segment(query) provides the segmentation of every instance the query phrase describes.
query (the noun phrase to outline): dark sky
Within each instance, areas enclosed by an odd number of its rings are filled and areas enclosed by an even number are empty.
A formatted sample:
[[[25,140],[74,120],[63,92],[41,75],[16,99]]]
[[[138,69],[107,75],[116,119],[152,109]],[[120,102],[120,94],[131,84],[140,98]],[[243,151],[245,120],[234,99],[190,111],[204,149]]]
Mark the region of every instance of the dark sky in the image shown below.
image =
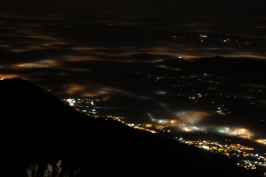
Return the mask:
[[[31,81],[43,87],[60,98],[71,97],[99,97],[107,99],[121,96],[130,100],[131,104],[141,106],[144,102],[147,107],[159,107],[168,112],[164,101],[158,101],[157,97],[146,102],[150,97],[150,93],[157,95],[163,95],[164,93],[161,88],[146,88],[144,83],[150,74],[157,70],[152,64],[157,61],[180,56],[185,59],[219,56],[230,57],[247,57],[265,59],[266,53],[266,1],[262,0],[253,1],[249,0],[212,0],[146,0],[142,1],[130,0],[83,0],[77,1],[71,0],[0,0],[0,78],[13,77],[20,77]],[[200,38],[200,34],[208,37]],[[170,110],[169,116],[174,116]]]

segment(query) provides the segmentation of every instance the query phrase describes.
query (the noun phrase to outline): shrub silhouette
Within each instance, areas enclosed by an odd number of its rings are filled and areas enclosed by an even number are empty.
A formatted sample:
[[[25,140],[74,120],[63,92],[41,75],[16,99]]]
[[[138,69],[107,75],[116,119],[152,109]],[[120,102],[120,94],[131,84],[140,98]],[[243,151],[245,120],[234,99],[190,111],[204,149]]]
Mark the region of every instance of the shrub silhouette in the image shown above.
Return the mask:
[[[28,168],[26,170],[28,177],[79,177],[81,176],[81,172],[80,168],[78,168],[74,171],[72,176],[67,172],[64,173],[63,174],[61,164],[62,166],[62,160],[58,160],[55,166],[50,165],[52,164],[47,164],[46,169],[43,170],[43,173],[40,173],[40,175],[38,175],[39,166],[38,164],[32,165]]]

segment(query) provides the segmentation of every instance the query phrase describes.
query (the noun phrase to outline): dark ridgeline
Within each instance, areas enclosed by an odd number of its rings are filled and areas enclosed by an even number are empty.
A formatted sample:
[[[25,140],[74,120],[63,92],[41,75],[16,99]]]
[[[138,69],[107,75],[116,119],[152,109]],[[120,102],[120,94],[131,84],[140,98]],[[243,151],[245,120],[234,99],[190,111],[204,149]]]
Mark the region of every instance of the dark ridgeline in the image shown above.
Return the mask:
[[[187,60],[174,58],[175,59],[167,59],[157,63],[172,67],[176,67],[195,74],[199,73],[200,74],[206,73],[210,74],[214,74],[218,76],[222,76],[228,78],[233,78],[235,83],[241,83],[266,84],[265,78],[266,72],[266,64],[265,60],[254,59],[250,58],[228,58],[217,56],[216,57],[208,58],[207,57],[203,58],[197,59],[190,61]]]
[[[63,172],[68,171],[71,175],[77,167],[80,167],[82,176],[122,175],[127,176],[132,174],[147,175],[162,175],[166,176],[170,175],[181,176],[247,176],[258,177],[257,172],[245,170],[232,165],[229,159],[223,156],[217,154],[213,154],[200,149],[170,140],[160,138],[155,135],[130,128],[118,122],[110,120],[91,118],[81,114],[70,107],[65,105],[58,99],[37,86],[27,81],[20,79],[5,79],[0,82],[0,106],[1,110],[0,117],[1,155],[2,167],[1,176],[26,176],[26,168],[38,162],[40,168],[44,169],[47,163],[55,164],[57,159],[63,159]],[[40,169],[37,176],[42,176]]]

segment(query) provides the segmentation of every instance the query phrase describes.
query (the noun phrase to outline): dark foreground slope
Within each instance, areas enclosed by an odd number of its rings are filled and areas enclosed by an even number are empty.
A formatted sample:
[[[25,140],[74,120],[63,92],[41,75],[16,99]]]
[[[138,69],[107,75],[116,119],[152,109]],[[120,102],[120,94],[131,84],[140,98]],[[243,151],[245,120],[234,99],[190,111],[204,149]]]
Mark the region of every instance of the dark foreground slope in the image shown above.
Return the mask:
[[[81,114],[70,107],[66,106],[58,99],[33,84],[20,79],[8,79],[0,81],[0,114],[1,118],[0,126],[1,150],[0,152],[2,164],[2,172],[3,176],[26,176],[26,168],[32,164],[39,163],[41,169],[48,163],[55,163],[57,159],[63,159],[63,169],[72,172],[75,167],[81,167],[82,176],[122,175],[126,176],[130,175],[161,175],[168,176],[172,175],[179,176],[258,176],[256,172],[242,169],[235,166],[225,157],[209,153],[202,150],[173,141],[160,138],[155,135],[130,128],[118,122],[108,120],[91,118]]]

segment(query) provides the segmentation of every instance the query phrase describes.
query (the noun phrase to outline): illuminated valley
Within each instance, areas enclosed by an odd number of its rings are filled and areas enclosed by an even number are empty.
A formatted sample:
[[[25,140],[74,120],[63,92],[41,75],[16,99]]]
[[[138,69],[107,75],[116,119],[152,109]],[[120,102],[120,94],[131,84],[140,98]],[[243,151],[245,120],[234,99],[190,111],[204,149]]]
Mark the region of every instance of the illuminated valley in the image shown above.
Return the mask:
[[[122,108],[114,107],[99,107],[100,100],[86,99],[78,98],[80,99],[64,99],[62,100],[65,104],[73,107],[82,113],[95,118],[110,119],[120,122],[132,128],[157,134],[157,135],[174,139],[179,142],[198,147],[214,153],[217,153],[225,155],[229,158],[234,159],[237,166],[252,170],[256,169],[265,172],[266,176],[266,136],[262,139],[258,139],[256,135],[245,127],[236,127],[220,126],[199,124],[200,120],[205,118],[210,115],[205,112],[184,111],[176,113],[177,117],[176,119],[155,119],[149,113],[148,115],[150,119],[147,123],[141,123],[127,122],[127,118],[114,115],[101,113],[102,110],[119,110]],[[196,134],[194,136],[190,136],[191,132]],[[212,135],[212,138],[208,139],[208,135]],[[248,139],[242,143],[241,139]],[[237,137],[231,141],[231,137]],[[216,136],[220,134],[223,135],[222,137]],[[226,138],[221,142],[221,138]],[[201,133],[205,134],[204,136],[200,135]]]
[[[181,146],[186,153],[174,148],[179,156],[183,154],[197,164],[191,167],[189,163],[183,173],[187,177],[187,170],[193,174],[193,168],[200,170],[201,154],[197,159],[191,154],[203,151],[203,159],[207,149],[214,156],[210,161],[214,162],[217,154],[233,160],[237,170],[250,171],[255,174],[258,170],[266,175],[266,50],[266,10],[266,4],[264,0],[251,1],[169,0],[162,1],[156,0],[137,1],[133,0],[106,0],[92,1],[84,0],[76,1],[64,0],[60,1],[44,0],[13,1],[1,0],[0,8],[0,82],[7,84],[9,78],[20,78],[33,83],[55,97],[51,102],[45,100],[51,97],[45,96],[31,101],[31,91],[27,92],[29,87],[24,90],[12,85],[1,94],[17,95],[12,98],[6,98],[10,103],[9,108],[4,99],[2,107],[7,116],[3,120],[5,131],[1,134],[7,145],[8,154],[6,159],[13,164],[18,156],[25,155],[18,165],[31,162],[27,158],[31,156],[32,161],[46,158],[56,150],[54,143],[64,149],[65,157],[71,156],[68,160],[78,163],[83,160],[90,165],[91,154],[87,153],[88,148],[92,149],[90,153],[101,154],[99,158],[95,157],[87,172],[92,176],[102,176],[89,173],[91,169],[98,173],[108,171],[101,169],[102,161],[114,172],[110,175],[121,173],[119,164],[129,171],[139,173],[141,165],[149,164],[153,172],[158,169],[164,174],[170,168],[179,171],[171,152],[166,159],[157,142],[164,142],[162,149],[174,147],[168,140]],[[28,154],[12,148],[29,145]],[[38,147],[43,156],[36,160]],[[92,140],[92,145],[87,146],[84,139]],[[215,166],[225,172],[226,170],[217,162]],[[146,142],[143,135],[148,135],[150,142]],[[78,148],[85,148],[72,156]],[[35,134],[41,137],[29,139]],[[58,156],[63,156],[60,151],[56,151]],[[156,159],[157,155],[167,160]],[[11,141],[11,135],[18,141]],[[205,166],[205,172],[212,171]],[[210,173],[220,175],[215,170]],[[23,83],[15,79],[14,83]],[[30,114],[29,119],[22,119]],[[41,129],[43,124],[48,129]],[[28,144],[23,140],[28,137]],[[120,154],[118,161],[115,154]],[[138,146],[142,137],[142,145]],[[13,109],[13,104],[19,106]],[[141,162],[133,163],[136,159]],[[165,168],[158,168],[163,164]],[[227,163],[226,159],[221,164]],[[62,132],[68,135],[70,140]],[[44,118],[39,120],[38,116]],[[35,154],[30,152],[36,150]],[[14,159],[8,157],[13,155]]]

